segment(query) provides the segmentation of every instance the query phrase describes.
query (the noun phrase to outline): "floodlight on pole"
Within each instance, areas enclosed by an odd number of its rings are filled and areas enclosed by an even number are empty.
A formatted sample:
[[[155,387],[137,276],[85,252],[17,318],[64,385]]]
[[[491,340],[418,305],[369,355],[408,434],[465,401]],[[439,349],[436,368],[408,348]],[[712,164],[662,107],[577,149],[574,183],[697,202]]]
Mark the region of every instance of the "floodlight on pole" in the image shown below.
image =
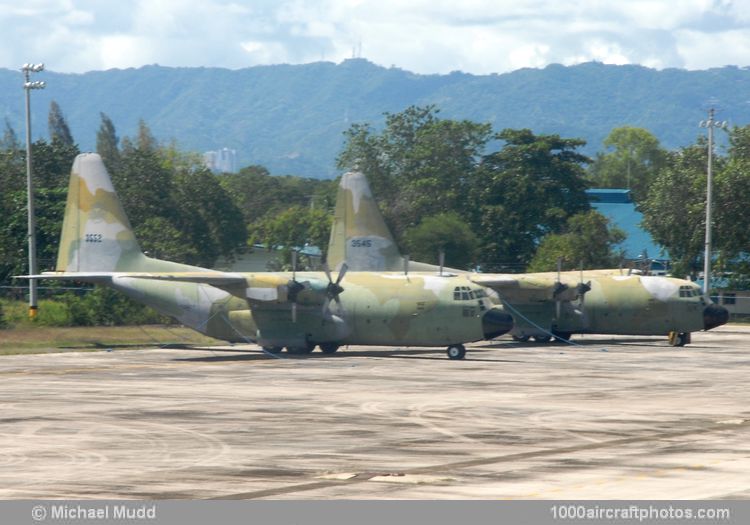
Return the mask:
[[[712,233],[712,167],[713,145],[713,134],[714,128],[719,128],[724,129],[728,126],[726,121],[718,121],[714,120],[715,109],[710,107],[708,115],[708,120],[699,122],[699,126],[708,129],[708,149],[707,172],[706,214],[705,235],[704,272],[704,277],[703,290],[704,294],[708,294],[710,289],[711,269]]]
[[[42,81],[32,81],[30,77],[31,73],[37,73],[44,70],[44,63],[36,64],[25,63],[21,69],[24,75],[24,83],[26,115],[26,155],[28,234],[29,274],[34,276],[38,273],[36,253],[36,244],[34,198],[32,179],[31,130],[30,101],[30,90],[43,89],[47,84]],[[35,318],[38,310],[36,279],[29,279],[29,318]]]

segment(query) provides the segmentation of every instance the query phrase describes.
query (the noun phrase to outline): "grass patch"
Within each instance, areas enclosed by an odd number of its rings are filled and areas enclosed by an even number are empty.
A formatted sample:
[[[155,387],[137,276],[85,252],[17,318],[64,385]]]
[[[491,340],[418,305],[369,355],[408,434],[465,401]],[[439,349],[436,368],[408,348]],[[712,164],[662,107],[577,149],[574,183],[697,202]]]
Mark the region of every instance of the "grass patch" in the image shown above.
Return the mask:
[[[94,351],[120,347],[136,348],[175,344],[219,344],[218,340],[205,336],[183,326],[147,325],[143,326],[72,327],[26,326],[0,330],[0,355],[7,355],[75,351]]]
[[[65,326],[70,324],[70,316],[67,306],[59,301],[46,299],[40,299],[38,302],[39,309],[37,318],[32,322],[28,316],[29,308],[28,303],[20,301],[0,300],[0,308],[2,308],[5,326],[13,327],[54,326]]]

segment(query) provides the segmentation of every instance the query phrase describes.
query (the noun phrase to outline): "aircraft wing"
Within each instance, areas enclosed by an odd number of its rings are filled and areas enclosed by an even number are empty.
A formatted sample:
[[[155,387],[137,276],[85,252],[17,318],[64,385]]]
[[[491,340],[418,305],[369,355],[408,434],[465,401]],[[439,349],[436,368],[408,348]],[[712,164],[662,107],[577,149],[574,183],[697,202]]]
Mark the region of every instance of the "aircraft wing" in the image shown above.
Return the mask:
[[[20,278],[70,280],[104,284],[119,278],[188,283],[209,285],[220,289],[256,305],[273,303],[277,304],[294,302],[293,298],[300,294],[300,299],[306,303],[323,304],[327,282],[320,279],[305,277],[302,283],[292,281],[289,275],[263,272],[255,274],[217,271],[191,272],[46,272],[40,275],[16,276]]]
[[[253,302],[263,303],[274,302],[287,302],[288,298],[290,281],[287,277],[271,273],[251,274],[244,274],[229,272],[173,272],[171,273],[128,273],[121,276],[132,278],[211,285],[243,299]]]
[[[568,283],[568,279],[558,280],[557,274],[552,274],[471,274],[469,279],[476,284],[493,289],[504,300],[513,303],[536,303],[550,301],[568,301],[573,300],[579,295],[576,287],[577,281]]]
[[[247,278],[241,274],[230,272],[123,272],[123,273],[114,274],[119,277],[123,277],[140,279],[159,280],[175,282],[187,282],[191,283],[212,285],[221,288],[226,287],[247,285]]]

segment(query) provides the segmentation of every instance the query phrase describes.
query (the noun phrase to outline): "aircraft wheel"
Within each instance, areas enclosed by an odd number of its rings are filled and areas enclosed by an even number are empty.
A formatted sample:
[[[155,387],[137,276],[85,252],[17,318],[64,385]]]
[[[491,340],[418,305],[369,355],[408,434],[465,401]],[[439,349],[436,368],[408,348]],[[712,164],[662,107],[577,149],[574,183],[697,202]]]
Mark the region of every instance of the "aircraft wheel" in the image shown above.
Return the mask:
[[[321,350],[324,354],[331,354],[335,353],[338,349],[339,345],[335,343],[323,343],[319,345]]]
[[[263,347],[262,347],[265,352],[273,354],[278,354],[282,352],[283,351],[283,347],[269,346],[265,346]]]
[[[530,336],[525,336],[527,335],[522,336],[512,335],[512,339],[515,341],[520,342],[528,342],[530,338]]]
[[[552,336],[548,335],[544,334],[545,335],[534,335],[533,337],[535,342],[542,343],[546,343],[550,342]]]
[[[454,360],[459,360],[465,358],[466,350],[464,346],[459,344],[460,345],[452,345],[448,347],[447,351],[447,355],[449,359]]]
[[[556,341],[561,342],[565,342],[569,341],[573,333],[569,332],[555,332],[557,331],[553,332]]]
[[[669,342],[671,346],[676,347],[681,347],[690,342],[690,334],[686,333],[670,332],[669,337]]]
[[[314,349],[314,345],[307,345],[305,346],[291,346],[287,347],[287,353],[295,355],[303,355],[310,354]]]

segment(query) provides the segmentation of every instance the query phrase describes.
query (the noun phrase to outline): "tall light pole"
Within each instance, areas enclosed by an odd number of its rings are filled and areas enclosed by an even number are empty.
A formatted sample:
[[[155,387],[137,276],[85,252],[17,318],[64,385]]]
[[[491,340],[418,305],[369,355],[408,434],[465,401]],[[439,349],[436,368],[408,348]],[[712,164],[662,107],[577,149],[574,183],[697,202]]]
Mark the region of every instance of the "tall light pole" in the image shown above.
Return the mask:
[[[42,81],[30,81],[30,74],[44,71],[44,64],[33,64],[27,63],[22,66],[21,70],[24,75],[24,81],[26,116],[26,152],[27,184],[28,230],[29,274],[35,276],[38,272],[36,254],[35,217],[34,202],[34,197],[32,181],[31,129],[30,102],[30,91],[36,89],[43,89],[46,84]],[[36,317],[38,308],[37,299],[37,284],[35,279],[29,279],[29,315],[32,319]]]
[[[726,128],[727,124],[726,121],[720,122],[714,120],[714,108],[709,108],[708,120],[699,122],[699,126],[708,129],[708,150],[707,173],[706,215],[705,238],[704,271],[704,279],[703,290],[704,294],[708,294],[710,289],[711,267],[711,262],[712,226],[711,222],[712,214],[712,167],[713,145],[713,134],[714,128]]]

